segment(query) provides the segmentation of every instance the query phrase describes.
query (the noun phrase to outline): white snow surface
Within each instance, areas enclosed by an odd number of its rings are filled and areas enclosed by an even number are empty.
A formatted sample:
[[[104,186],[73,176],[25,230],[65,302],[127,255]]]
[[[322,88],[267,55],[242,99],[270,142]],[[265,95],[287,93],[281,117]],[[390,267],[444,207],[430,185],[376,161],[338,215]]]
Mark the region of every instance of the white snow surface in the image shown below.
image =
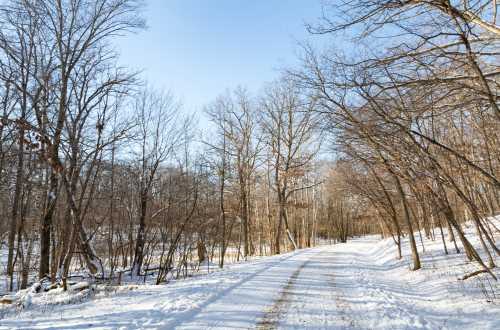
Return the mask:
[[[484,273],[464,281],[457,279],[465,274],[478,269],[477,265],[466,262],[464,255],[453,253],[452,245],[448,243],[449,255],[445,255],[439,234],[434,241],[424,239],[425,253],[419,245],[423,268],[417,271],[410,271],[409,245],[405,240],[403,247],[404,258],[397,261],[395,247],[391,239],[382,240],[374,236],[354,239],[345,244],[327,245],[228,266],[222,271],[156,286],[148,285],[124,287],[113,293],[99,293],[90,298],[82,297],[81,301],[69,298],[75,292],[33,294],[29,307],[17,310],[0,310],[0,329],[246,329],[251,328],[276,329],[500,329],[500,285]],[[479,247],[472,227],[466,229],[475,246]],[[495,270],[495,275],[500,276],[500,270]],[[496,240],[500,239],[496,231]]]

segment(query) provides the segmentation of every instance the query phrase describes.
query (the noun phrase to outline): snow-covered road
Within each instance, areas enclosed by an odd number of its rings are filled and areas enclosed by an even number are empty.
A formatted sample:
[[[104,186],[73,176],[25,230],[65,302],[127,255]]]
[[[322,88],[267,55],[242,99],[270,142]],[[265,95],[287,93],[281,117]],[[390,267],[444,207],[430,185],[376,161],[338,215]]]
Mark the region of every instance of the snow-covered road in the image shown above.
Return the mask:
[[[462,262],[463,255],[443,257],[438,242],[429,242],[422,256],[424,269],[414,273],[408,270],[408,260],[395,260],[391,242],[368,237],[337,245],[318,247],[230,266],[223,271],[159,286],[142,286],[131,291],[121,291],[109,296],[99,295],[93,299],[79,304],[50,306],[34,300],[33,307],[19,313],[11,314],[0,320],[0,329],[204,329],[399,329],[500,329],[500,306],[496,303],[487,303],[481,290],[458,285],[455,272],[464,272],[462,268],[447,267],[448,263],[455,264]],[[499,288],[494,283],[492,293]]]

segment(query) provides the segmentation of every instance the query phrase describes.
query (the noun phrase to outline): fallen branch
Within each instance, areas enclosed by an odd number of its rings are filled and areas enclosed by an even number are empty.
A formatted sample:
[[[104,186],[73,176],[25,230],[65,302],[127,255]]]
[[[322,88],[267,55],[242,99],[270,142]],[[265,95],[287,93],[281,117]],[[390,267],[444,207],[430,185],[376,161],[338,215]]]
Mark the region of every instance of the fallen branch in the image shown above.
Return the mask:
[[[484,273],[488,273],[488,270],[482,269],[483,270],[479,270],[463,276],[463,277],[459,279],[461,280],[465,280],[477,275]]]

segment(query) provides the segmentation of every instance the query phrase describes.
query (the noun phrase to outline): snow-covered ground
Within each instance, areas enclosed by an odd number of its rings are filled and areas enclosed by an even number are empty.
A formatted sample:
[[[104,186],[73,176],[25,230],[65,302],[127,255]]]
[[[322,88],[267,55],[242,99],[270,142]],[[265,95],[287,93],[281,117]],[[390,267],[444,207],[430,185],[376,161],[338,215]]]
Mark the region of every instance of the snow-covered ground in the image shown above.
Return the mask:
[[[425,253],[420,247],[423,269],[413,272],[409,270],[409,249],[406,241],[403,247],[404,260],[395,260],[396,250],[391,240],[382,240],[372,236],[352,240],[345,244],[318,247],[233,265],[222,271],[158,286],[145,285],[124,287],[115,292],[98,291],[92,298],[81,297],[81,302],[66,304],[75,293],[33,294],[30,306],[22,310],[0,309],[0,329],[181,329],[240,329],[244,328],[325,329],[500,329],[500,285],[484,274],[462,281],[457,278],[479,268],[466,262],[463,254],[444,255],[440,238],[425,241]],[[472,238],[473,228],[467,228],[468,236]],[[500,239],[497,231],[496,240]]]

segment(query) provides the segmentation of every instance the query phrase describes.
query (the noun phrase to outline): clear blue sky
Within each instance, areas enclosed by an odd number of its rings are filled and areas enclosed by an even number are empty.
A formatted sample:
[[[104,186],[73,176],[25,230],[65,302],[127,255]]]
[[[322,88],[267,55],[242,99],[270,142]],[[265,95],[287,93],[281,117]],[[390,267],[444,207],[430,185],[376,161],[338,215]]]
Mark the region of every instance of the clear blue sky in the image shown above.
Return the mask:
[[[311,40],[304,26],[304,22],[315,22],[321,15],[321,0],[146,0],[147,6],[144,13],[149,28],[135,35],[124,37],[118,41],[122,64],[132,68],[144,70],[143,77],[156,87],[170,90],[181,99],[188,112],[198,111],[226,89],[240,85],[245,86],[252,92],[257,91],[264,83],[277,77],[279,69],[297,62],[297,41]]]

